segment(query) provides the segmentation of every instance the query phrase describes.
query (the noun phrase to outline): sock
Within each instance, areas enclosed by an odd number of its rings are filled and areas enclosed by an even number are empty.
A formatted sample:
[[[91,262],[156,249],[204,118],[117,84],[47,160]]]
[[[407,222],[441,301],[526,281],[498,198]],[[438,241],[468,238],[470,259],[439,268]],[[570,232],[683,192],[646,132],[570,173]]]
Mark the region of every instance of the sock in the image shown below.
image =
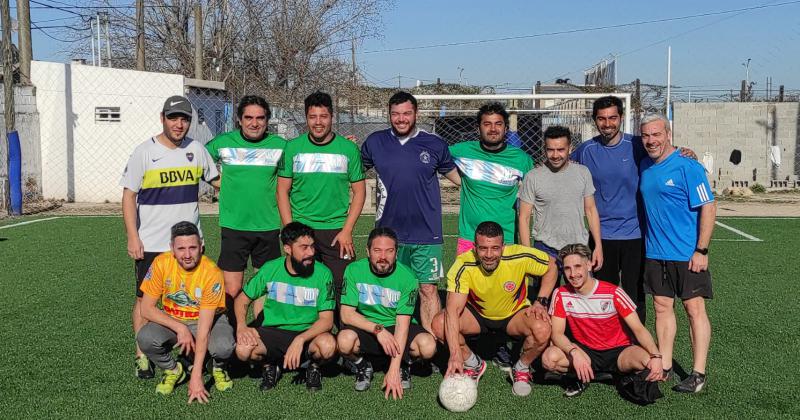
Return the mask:
[[[480,367],[481,363],[481,361],[474,352],[472,353],[471,353],[470,357],[465,360],[464,365],[465,366],[469,368],[476,368]]]
[[[530,365],[528,365],[524,364],[521,360],[519,360],[515,363],[514,368],[515,370],[520,371],[526,371],[530,370]]]

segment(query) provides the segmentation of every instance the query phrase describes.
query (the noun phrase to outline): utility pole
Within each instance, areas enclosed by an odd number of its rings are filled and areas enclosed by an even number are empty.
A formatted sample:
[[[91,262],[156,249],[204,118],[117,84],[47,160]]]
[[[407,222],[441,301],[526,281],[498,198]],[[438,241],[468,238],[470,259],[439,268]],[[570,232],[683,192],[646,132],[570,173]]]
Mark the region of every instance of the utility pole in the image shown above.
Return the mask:
[[[203,80],[203,26],[201,5],[199,3],[194,6],[195,32],[195,62],[194,77]]]
[[[101,35],[101,28],[100,17],[99,12],[97,15],[96,13],[97,27],[97,50],[98,66],[102,68],[102,58]]]
[[[13,60],[11,36],[11,22],[9,0],[0,0],[0,9],[2,9],[3,65],[4,106],[4,118],[6,133],[9,133],[15,129],[14,115],[13,74]]]
[[[32,57],[31,32],[30,9],[29,0],[17,0],[18,41],[20,68],[19,66],[20,80],[21,84],[27,85],[31,85],[30,76],[30,69]]]
[[[103,16],[105,23],[105,27],[106,47],[108,67],[112,67],[111,52],[110,36],[109,25],[109,16],[107,12],[103,12],[102,16]]]
[[[778,98],[778,102],[783,102],[784,100],[784,85],[780,85],[779,88]]]
[[[745,80],[747,85],[749,85],[749,65],[751,61],[751,58],[748,58],[745,63],[742,63],[743,66],[745,66],[746,72],[746,78]]]
[[[401,89],[401,75],[398,75],[398,89]]]
[[[665,109],[665,113],[669,121],[672,121],[671,114],[670,104],[671,98],[671,46],[669,46],[668,49],[667,77],[667,88]]]
[[[136,70],[145,71],[145,53],[144,20],[144,0],[136,0],[136,27],[137,31],[136,44]]]
[[[741,81],[740,96],[740,102],[745,102],[746,96],[747,87],[745,79]]]
[[[92,61],[92,65],[96,67],[97,64],[95,56],[95,40],[93,35],[94,31],[94,19],[90,19],[90,36],[89,38],[91,43]],[[98,48],[99,50],[99,45]]]

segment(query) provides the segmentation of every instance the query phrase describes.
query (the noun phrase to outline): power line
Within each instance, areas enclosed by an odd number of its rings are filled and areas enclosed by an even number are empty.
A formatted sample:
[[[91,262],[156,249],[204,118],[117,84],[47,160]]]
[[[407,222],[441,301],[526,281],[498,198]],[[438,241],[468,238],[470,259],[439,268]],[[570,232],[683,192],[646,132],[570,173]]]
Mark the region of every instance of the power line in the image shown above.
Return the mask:
[[[427,49],[446,47],[460,46],[526,39],[551,36],[622,28],[652,24],[670,22],[733,13],[742,12],[788,5],[796,4],[800,3],[800,0],[796,0],[779,3],[769,4],[736,9],[701,13],[698,14],[625,23],[620,24],[581,28],[525,35],[467,41],[434,44],[363,51],[362,54],[369,54]]]
[[[44,3],[34,0],[28,0],[32,3],[40,5],[40,7],[32,6],[29,8],[34,9],[51,9],[58,10],[78,16],[83,17],[87,17],[88,15],[81,14],[67,9],[63,7],[55,6]]]

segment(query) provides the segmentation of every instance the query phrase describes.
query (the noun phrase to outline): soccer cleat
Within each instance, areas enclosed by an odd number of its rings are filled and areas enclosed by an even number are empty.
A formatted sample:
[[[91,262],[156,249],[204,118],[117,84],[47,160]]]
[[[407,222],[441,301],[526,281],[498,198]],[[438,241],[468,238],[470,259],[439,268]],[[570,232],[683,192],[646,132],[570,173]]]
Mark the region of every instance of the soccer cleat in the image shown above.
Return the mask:
[[[360,363],[356,365],[355,384],[355,390],[360,392],[368,390],[370,388],[373,377],[373,368],[370,362],[365,359]]]
[[[514,395],[523,397],[527,396],[531,393],[532,389],[531,385],[533,377],[530,369],[518,370],[512,367],[510,374],[509,374],[513,383],[512,386],[512,392]]]
[[[585,383],[579,380],[573,380],[566,383],[564,391],[564,396],[569,398],[578,396],[582,393],[589,387],[589,383]]]
[[[401,365],[400,371],[401,385],[404,391],[410,389],[412,385],[411,380],[411,373],[410,371],[411,367],[409,363],[403,362]]]
[[[212,367],[212,375],[214,379],[215,384],[215,388],[220,391],[227,391],[233,387],[233,382],[230,377],[226,369],[219,367]]]
[[[506,345],[502,344],[497,348],[497,352],[492,360],[493,364],[498,367],[502,371],[511,373],[512,368],[512,364],[511,356]]]
[[[673,387],[673,391],[684,393],[696,393],[700,392],[703,388],[705,384],[706,379],[706,375],[695,371],[693,371],[690,375]]]
[[[262,375],[262,380],[259,387],[262,391],[267,391],[273,389],[277,384],[282,374],[280,366],[267,364],[264,368]]]
[[[479,358],[479,364],[477,368],[467,367],[469,366],[464,366],[463,371],[464,374],[470,377],[477,383],[478,383],[485,372],[487,368],[487,365],[485,361]]]
[[[306,386],[309,391],[318,391],[322,389],[322,375],[319,369],[319,366],[315,363],[310,363],[306,371]]]
[[[160,383],[156,387],[156,392],[163,395],[167,395],[171,394],[176,386],[185,380],[186,376],[184,369],[181,363],[177,363],[175,368],[172,370],[165,370],[164,375]]]
[[[135,358],[135,372],[136,376],[140,379],[150,379],[154,378],[155,374],[153,365],[145,355],[141,355]]]

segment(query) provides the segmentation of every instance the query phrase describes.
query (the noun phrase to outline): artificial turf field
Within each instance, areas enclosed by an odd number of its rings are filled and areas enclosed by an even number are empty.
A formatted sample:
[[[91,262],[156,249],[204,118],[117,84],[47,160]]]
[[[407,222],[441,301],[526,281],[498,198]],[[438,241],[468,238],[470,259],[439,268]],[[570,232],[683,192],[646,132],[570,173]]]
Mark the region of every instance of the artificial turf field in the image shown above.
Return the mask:
[[[310,395],[303,385],[292,384],[292,374],[285,375],[276,389],[262,394],[255,378],[239,377],[233,389],[223,394],[212,388],[210,405],[187,404],[187,385],[180,386],[168,398],[155,394],[156,379],[143,381],[133,377],[133,336],[130,326],[130,311],[133,297],[133,265],[128,256],[121,217],[67,217],[13,226],[45,216],[0,220],[0,288],[3,292],[0,344],[0,418],[80,417],[195,418],[429,418],[443,416],[485,418],[731,418],[800,418],[800,404],[797,400],[800,344],[800,312],[795,290],[800,273],[796,259],[800,248],[800,219],[720,218],[721,222],[751,237],[717,226],[711,248],[710,264],[713,275],[715,298],[707,303],[713,330],[707,386],[699,395],[678,395],[662,384],[665,397],[649,407],[639,407],[620,399],[611,385],[594,384],[578,398],[567,400],[558,385],[536,385],[528,399],[512,396],[506,374],[490,366],[480,383],[478,404],[466,414],[449,414],[435,400],[441,376],[414,377],[413,386],[402,401],[385,401],[379,389],[383,374],[377,374],[369,392],[355,393],[352,376],[325,377],[323,391]],[[676,365],[692,370],[687,325],[682,309],[678,308],[678,334],[675,353]],[[216,217],[202,217],[208,255],[215,259],[219,250],[219,231]],[[456,216],[444,216],[446,268],[454,259]],[[372,216],[365,216],[359,221],[355,238],[358,249],[363,251]],[[653,314],[650,306],[647,326],[653,332]]]

